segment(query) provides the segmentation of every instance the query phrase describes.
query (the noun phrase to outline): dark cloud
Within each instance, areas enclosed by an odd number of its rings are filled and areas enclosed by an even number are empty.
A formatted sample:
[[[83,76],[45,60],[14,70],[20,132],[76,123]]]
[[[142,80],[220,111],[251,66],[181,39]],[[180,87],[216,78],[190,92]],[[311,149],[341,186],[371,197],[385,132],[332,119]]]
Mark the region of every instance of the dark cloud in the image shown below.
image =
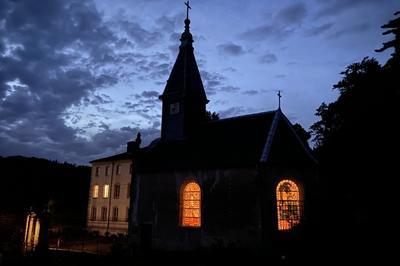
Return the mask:
[[[369,23],[365,22],[366,23],[357,24],[348,26],[345,28],[337,31],[333,33],[326,38],[331,39],[336,39],[343,36],[347,35],[358,34],[362,32],[364,32],[370,29],[371,27],[371,25]]]
[[[245,53],[245,51],[242,46],[232,43],[225,43],[227,44],[222,44],[217,46],[217,49],[220,54],[225,55],[237,56],[241,55]]]
[[[162,32],[154,30],[148,30],[144,28],[137,22],[129,20],[123,20],[118,22],[119,28],[125,32],[134,42],[134,43],[143,48],[147,48],[152,46],[160,42],[162,38]]]
[[[270,24],[266,24],[248,30],[239,35],[240,38],[245,40],[252,41],[261,41],[269,39],[270,40],[275,40],[279,41],[284,39],[291,35],[294,31],[294,29],[290,28],[281,27],[276,25]]]
[[[78,106],[83,103],[93,105],[101,111],[112,112],[102,106],[113,102],[107,94],[94,93],[97,89],[111,86],[117,83],[118,72],[107,67],[108,64],[117,65],[122,57],[114,51],[115,46],[132,46],[129,40],[117,38],[104,21],[91,0],[84,1],[72,0],[65,1],[57,0],[40,1],[40,6],[36,0],[16,1],[2,0],[0,4],[1,21],[0,32],[0,50],[8,52],[0,53],[0,149],[3,155],[22,155],[37,156],[74,162],[85,163],[92,159],[108,152],[113,152],[134,136],[134,129],[111,129],[107,123],[96,123],[89,119],[86,126],[93,126],[102,130],[89,140],[79,136],[84,130],[72,128],[66,125],[65,119],[69,118],[72,125],[82,119],[83,114],[68,114],[67,109],[72,106]],[[138,26],[136,32],[130,24],[132,35],[144,33],[144,37],[135,36],[136,40],[148,44],[157,37],[142,31]],[[151,135],[156,132],[150,128]],[[138,61],[139,57],[132,59]]]
[[[100,94],[102,95],[93,95],[92,100],[90,102],[91,106],[92,105],[107,104],[115,102],[111,99],[111,97],[105,94]]]
[[[243,92],[243,94],[251,96],[261,93],[259,91],[255,90],[247,90]]]
[[[307,15],[307,10],[306,6],[303,2],[299,2],[290,5],[282,9],[277,13],[276,18],[279,20],[284,24],[288,25],[293,24],[300,24],[304,19]]]
[[[317,36],[331,29],[334,24],[332,23],[325,23],[325,24],[311,28],[307,29],[305,32],[306,36]]]
[[[231,86],[222,86],[220,89],[220,91],[232,93],[237,92],[241,89],[239,87]]]
[[[259,63],[267,64],[271,64],[277,62],[277,58],[275,54],[271,53],[267,53],[263,55],[258,59]]]
[[[158,96],[161,94],[159,92],[155,91],[143,91],[140,95],[141,97],[148,98],[157,98],[158,100]]]
[[[223,85],[223,83],[226,79],[227,78],[218,73],[214,73],[206,71],[202,70],[204,71],[200,71],[202,79],[207,95],[212,95],[216,94],[217,90]]]
[[[264,24],[257,27],[252,28],[240,34],[239,37],[242,39],[250,41],[255,41],[272,40],[279,41],[284,39],[293,34],[301,25],[302,21],[306,18],[307,14],[307,9],[304,3],[299,2],[290,5],[282,9],[275,14],[272,18],[270,22]]]
[[[370,4],[379,4],[383,1],[379,0],[353,0],[349,1],[337,0],[318,0],[321,6],[319,10],[316,14],[316,18],[318,18],[328,16],[335,16],[349,9],[352,9],[360,6],[364,6]]]
[[[246,108],[242,106],[233,106],[235,107],[230,107],[230,108],[218,111],[219,114],[221,118],[227,118],[236,116],[245,114],[254,112],[255,111],[251,108]]]
[[[156,21],[157,26],[163,31],[168,32],[169,32],[173,31],[179,27],[183,27],[183,19],[181,19],[185,17],[185,14],[183,13],[179,13],[172,16],[168,16],[164,15],[158,18]],[[176,38],[175,41],[177,40]]]

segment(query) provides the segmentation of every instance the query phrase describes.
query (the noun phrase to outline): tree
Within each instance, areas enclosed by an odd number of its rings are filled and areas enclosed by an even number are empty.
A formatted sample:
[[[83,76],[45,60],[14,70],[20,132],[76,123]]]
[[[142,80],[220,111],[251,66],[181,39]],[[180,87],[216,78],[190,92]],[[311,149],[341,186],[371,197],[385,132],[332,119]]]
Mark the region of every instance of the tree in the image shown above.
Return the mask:
[[[299,123],[297,123],[293,125],[293,128],[296,133],[302,142],[308,146],[308,141],[311,137],[311,134],[304,129]]]
[[[219,114],[215,112],[207,111],[206,114],[206,121],[220,120],[219,119]]]
[[[394,48],[394,53],[392,53],[393,58],[393,62],[394,60],[398,65],[400,58],[400,17],[399,17],[390,21],[386,24],[380,27],[384,29],[390,29],[384,32],[383,31],[383,35],[392,34],[396,35],[394,39],[388,42],[383,43],[383,47],[374,51],[378,52],[382,52],[388,49],[389,48]],[[394,13],[395,16],[400,15],[400,11]]]
[[[338,99],[331,103],[322,103],[315,113],[321,119],[310,127],[316,146],[316,151],[320,164],[320,171],[321,189],[323,196],[321,201],[323,226],[330,228],[330,241],[332,250],[339,241],[342,248],[338,254],[347,252],[347,256],[359,256],[358,259],[364,257],[366,253],[385,255],[381,251],[388,250],[384,243],[388,243],[387,236],[391,235],[392,228],[387,226],[386,214],[397,208],[393,202],[399,201],[394,194],[388,192],[388,187],[395,183],[395,176],[398,176],[397,158],[394,154],[398,153],[400,131],[396,127],[400,116],[399,107],[400,99],[399,52],[399,19],[395,19],[382,27],[393,29],[383,34],[395,33],[395,40],[385,43],[379,51],[383,51],[391,47],[396,49],[388,61],[383,67],[374,58],[365,58],[361,61],[350,65],[341,73],[344,77],[332,88],[340,93]],[[358,247],[359,253],[353,247]]]

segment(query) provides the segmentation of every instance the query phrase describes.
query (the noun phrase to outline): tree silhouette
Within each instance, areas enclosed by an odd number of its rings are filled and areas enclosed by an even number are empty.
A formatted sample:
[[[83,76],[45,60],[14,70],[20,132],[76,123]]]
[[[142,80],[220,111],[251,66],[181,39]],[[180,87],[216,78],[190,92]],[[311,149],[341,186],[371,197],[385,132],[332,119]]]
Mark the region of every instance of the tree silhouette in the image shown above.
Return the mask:
[[[219,114],[215,112],[207,111],[206,114],[206,121],[220,120],[219,119]]]
[[[374,58],[365,58],[360,62],[351,64],[341,73],[344,77],[332,88],[340,93],[337,100],[331,103],[322,103],[315,113],[321,119],[313,124],[310,129],[316,145],[315,151],[320,163],[320,176],[322,196],[321,203],[323,226],[331,229],[326,231],[327,247],[334,249],[340,244],[338,254],[347,258],[351,257],[356,260],[366,259],[365,254],[380,256],[391,248],[384,244],[389,242],[387,237],[391,235],[392,227],[387,224],[387,214],[398,208],[394,204],[397,200],[395,194],[388,192],[388,185],[393,184],[398,173],[398,157],[399,137],[400,133],[397,125],[400,115],[399,34],[399,20],[398,18],[381,27],[391,29],[383,34],[395,33],[395,40],[385,43],[378,52],[391,48],[395,49],[392,57],[382,66]]]
[[[311,134],[304,129],[299,123],[297,123],[293,125],[293,128],[296,133],[300,139],[301,141],[302,139],[303,143],[307,145],[308,147],[308,141],[311,137]]]
[[[389,48],[394,48],[394,53],[392,53],[393,58],[397,61],[399,60],[400,50],[400,17],[399,17],[390,21],[386,24],[380,27],[384,29],[390,29],[384,32],[383,31],[383,35],[392,34],[396,35],[394,39],[388,42],[383,43],[383,47],[374,51],[378,52],[382,52],[388,49]],[[400,15],[400,11],[394,13],[395,16]]]

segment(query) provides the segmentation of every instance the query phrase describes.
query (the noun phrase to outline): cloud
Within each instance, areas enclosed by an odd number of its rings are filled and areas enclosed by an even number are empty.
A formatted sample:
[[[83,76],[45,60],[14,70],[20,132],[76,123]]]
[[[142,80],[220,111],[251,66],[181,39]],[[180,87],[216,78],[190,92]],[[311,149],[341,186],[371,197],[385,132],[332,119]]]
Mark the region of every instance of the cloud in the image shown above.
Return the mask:
[[[276,13],[272,18],[270,22],[264,24],[247,30],[240,34],[239,38],[249,41],[258,41],[269,40],[280,41],[285,39],[294,33],[301,25],[302,21],[306,18],[307,14],[307,9],[304,3],[298,2],[285,7]]]
[[[239,87],[231,86],[224,86],[220,88],[220,91],[232,93],[237,92],[241,89]]]
[[[248,30],[244,32],[239,35],[240,38],[249,41],[254,41],[273,40],[280,41],[286,38],[291,35],[294,31],[294,29],[290,28],[281,27],[277,25],[269,24],[265,24]]]
[[[367,31],[368,30],[372,27],[371,26],[369,23],[365,22],[366,23],[357,24],[349,26],[343,29],[337,31],[333,33],[326,38],[330,39],[334,39],[347,35],[356,34]]]
[[[327,16],[336,16],[349,9],[352,9],[361,6],[365,6],[371,4],[378,4],[382,2],[381,0],[353,0],[349,1],[337,0],[328,0],[330,1],[322,0],[317,1],[320,3],[321,7],[314,17],[319,18]]]
[[[307,10],[306,6],[303,2],[299,2],[290,5],[282,9],[277,13],[276,18],[282,22],[282,23],[287,25],[294,24],[298,24],[302,22],[307,15]]]
[[[226,77],[218,73],[205,71],[206,70],[201,70],[200,72],[202,79],[207,95],[214,95],[226,79]]]
[[[220,54],[225,55],[237,56],[241,55],[245,53],[245,51],[242,46],[232,43],[226,43],[217,46],[217,49]]]
[[[334,24],[335,23],[326,23],[320,26],[313,27],[306,30],[305,31],[305,35],[308,36],[317,36],[331,29]]]
[[[243,92],[243,94],[251,96],[261,93],[259,91],[255,90],[247,90]]]
[[[263,55],[258,59],[259,63],[267,64],[271,64],[277,62],[277,58],[275,54],[269,53],[267,53]]]
[[[234,106],[227,109],[222,110],[218,111],[220,118],[227,118],[245,114],[249,113],[253,113],[255,110],[252,108],[246,108],[242,106]]]
[[[119,38],[104,20],[92,1],[65,0],[42,0],[39,6],[36,0],[14,1],[2,0],[0,4],[1,21],[0,26],[0,49],[0,149],[3,155],[20,155],[37,156],[80,163],[86,163],[91,159],[123,149],[126,141],[135,137],[136,128],[128,128],[111,129],[109,124],[98,119],[97,115],[79,112],[79,106],[90,105],[103,114],[100,119],[110,119],[107,114],[126,111],[107,108],[113,101],[107,93],[98,93],[99,89],[114,86],[125,73],[121,72],[122,63],[144,61],[143,66],[152,68],[143,75],[154,76],[163,76],[167,67],[163,61],[167,60],[166,54],[158,53],[149,57],[138,53],[120,52],[115,47],[132,48],[133,45],[149,45],[158,38],[157,33],[146,30],[136,24],[129,24],[126,28],[135,44],[125,38]],[[95,131],[91,138],[81,136],[89,127],[94,127]],[[85,121],[86,127],[74,128],[65,124],[68,119],[72,125]],[[158,130],[150,126],[146,130],[149,136],[157,135]],[[143,92],[143,101],[151,96],[152,92]],[[67,112],[73,105],[78,109],[75,113]],[[149,107],[149,102],[141,111]]]

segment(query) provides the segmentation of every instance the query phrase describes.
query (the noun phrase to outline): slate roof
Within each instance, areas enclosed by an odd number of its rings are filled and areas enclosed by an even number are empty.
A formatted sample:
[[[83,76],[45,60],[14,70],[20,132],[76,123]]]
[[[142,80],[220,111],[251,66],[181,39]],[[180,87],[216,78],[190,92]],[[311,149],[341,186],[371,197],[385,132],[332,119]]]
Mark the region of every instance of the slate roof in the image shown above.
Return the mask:
[[[130,159],[132,158],[132,154],[127,152],[122,153],[111,156],[102,158],[91,161],[90,162],[90,163],[105,162],[110,161],[114,161]]]
[[[288,129],[286,133],[292,135],[293,139],[311,160],[316,163],[316,161],[312,156],[310,148],[302,142],[294,131],[289,121],[279,108],[278,110],[273,111],[253,114],[212,121],[203,124],[191,138],[185,140],[163,141],[160,139],[156,139],[149,145],[140,149],[139,154],[133,157],[141,171],[177,170],[188,169],[196,169],[238,167],[254,167],[260,163],[264,163],[268,162],[271,150],[271,146],[273,145],[279,122],[286,124]],[[132,153],[125,152],[120,154],[92,161],[90,163],[99,162],[114,161],[126,159],[132,159]]]
[[[160,169],[170,170],[186,168],[225,167],[255,166],[260,161],[274,118],[279,111],[266,112],[212,121],[203,124],[192,138],[185,140],[164,142],[158,139],[148,146],[142,149],[139,158],[140,169],[150,171]]]
[[[189,32],[189,28],[190,20],[185,20],[185,31],[181,37],[181,43],[178,55],[169,77],[165,88],[163,94],[159,97],[161,98],[167,95],[173,94],[177,94],[192,98],[202,102],[208,102],[203,85],[202,81],[193,51],[194,49],[192,45],[193,41],[191,33]]]

